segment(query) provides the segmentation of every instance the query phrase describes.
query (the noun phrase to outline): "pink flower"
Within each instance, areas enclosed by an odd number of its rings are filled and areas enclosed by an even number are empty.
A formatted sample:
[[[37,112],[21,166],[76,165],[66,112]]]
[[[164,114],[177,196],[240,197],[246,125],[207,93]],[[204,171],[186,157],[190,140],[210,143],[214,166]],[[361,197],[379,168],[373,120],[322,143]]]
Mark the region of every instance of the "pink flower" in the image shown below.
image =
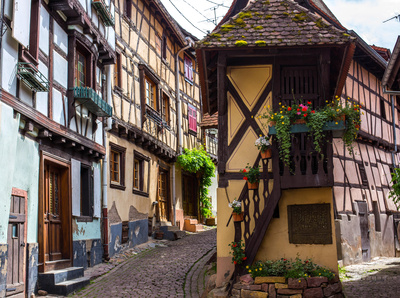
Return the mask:
[[[297,112],[297,115],[301,115],[301,112]]]

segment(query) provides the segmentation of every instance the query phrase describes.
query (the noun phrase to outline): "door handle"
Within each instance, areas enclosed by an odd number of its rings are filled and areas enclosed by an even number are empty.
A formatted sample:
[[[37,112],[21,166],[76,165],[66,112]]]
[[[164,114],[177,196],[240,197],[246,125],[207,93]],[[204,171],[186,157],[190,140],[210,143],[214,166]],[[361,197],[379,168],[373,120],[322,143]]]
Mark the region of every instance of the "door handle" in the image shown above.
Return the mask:
[[[21,244],[22,247],[25,247],[25,243],[23,241]]]

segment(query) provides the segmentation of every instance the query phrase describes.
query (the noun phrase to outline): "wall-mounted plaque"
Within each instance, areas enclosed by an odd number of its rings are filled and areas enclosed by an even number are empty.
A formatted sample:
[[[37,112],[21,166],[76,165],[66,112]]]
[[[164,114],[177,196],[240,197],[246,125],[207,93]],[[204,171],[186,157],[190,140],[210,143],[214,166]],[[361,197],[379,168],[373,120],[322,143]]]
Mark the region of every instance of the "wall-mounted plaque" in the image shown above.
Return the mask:
[[[307,204],[303,205],[288,205],[288,218],[289,238],[289,242],[295,244],[332,244],[332,230],[331,221],[330,204]]]

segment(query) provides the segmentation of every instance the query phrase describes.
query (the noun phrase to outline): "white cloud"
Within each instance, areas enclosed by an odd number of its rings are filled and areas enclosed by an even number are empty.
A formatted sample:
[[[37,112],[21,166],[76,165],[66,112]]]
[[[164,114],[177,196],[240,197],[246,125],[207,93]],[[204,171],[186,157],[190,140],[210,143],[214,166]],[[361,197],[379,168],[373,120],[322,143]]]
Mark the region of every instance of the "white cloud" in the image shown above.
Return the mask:
[[[328,6],[338,19],[348,30],[353,30],[365,40],[369,44],[375,44],[375,45],[392,49],[397,39],[397,36],[400,35],[400,23],[398,20],[394,19],[384,23],[384,21],[400,13],[400,4],[398,0],[325,0],[326,5]]]

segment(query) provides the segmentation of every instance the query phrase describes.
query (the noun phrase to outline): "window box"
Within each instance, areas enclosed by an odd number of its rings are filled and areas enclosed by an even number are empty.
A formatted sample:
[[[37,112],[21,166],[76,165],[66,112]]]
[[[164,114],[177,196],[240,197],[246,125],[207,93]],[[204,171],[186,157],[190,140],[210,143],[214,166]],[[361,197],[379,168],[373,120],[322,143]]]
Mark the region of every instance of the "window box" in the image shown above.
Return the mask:
[[[162,118],[159,113],[155,111],[150,107],[146,105],[146,118],[150,119],[155,122],[158,127],[161,128],[165,128],[169,131],[171,131],[171,128],[165,120],[163,119]]]
[[[32,90],[38,92],[48,92],[49,90],[49,82],[47,78],[31,63],[21,62],[19,62],[17,66],[17,77],[22,80],[24,84]]]
[[[94,7],[101,18],[102,19],[105,26],[114,26],[114,18],[111,13],[109,6],[106,5],[104,1],[105,0],[93,0],[92,3],[93,7]]]
[[[345,129],[345,125],[344,121],[338,121],[337,124],[333,121],[329,121],[328,123],[327,121],[323,129],[323,130],[328,131],[342,131]],[[308,132],[309,130],[308,126],[305,124],[295,124],[291,126],[290,133],[301,133]],[[272,135],[276,135],[276,130],[275,126],[270,126],[269,129],[269,134]]]
[[[101,117],[112,117],[112,107],[99,96],[92,88],[86,87],[74,87],[73,90],[74,95],[74,99],[77,99],[88,108],[89,111]]]

